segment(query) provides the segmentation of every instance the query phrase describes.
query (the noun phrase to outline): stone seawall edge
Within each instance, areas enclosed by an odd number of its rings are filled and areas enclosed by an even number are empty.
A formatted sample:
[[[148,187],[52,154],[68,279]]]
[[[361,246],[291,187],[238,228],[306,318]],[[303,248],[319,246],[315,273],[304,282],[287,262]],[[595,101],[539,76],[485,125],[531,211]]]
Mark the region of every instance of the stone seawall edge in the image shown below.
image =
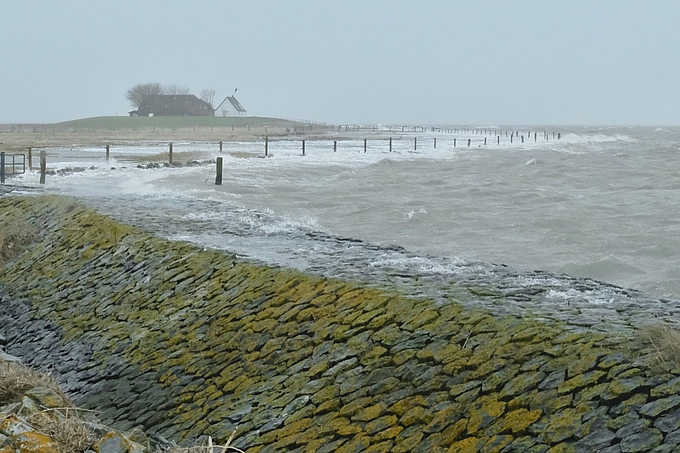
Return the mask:
[[[3,291],[0,332],[12,347],[9,352],[42,369],[51,369],[77,403],[100,410],[102,420],[120,430],[138,428],[179,442],[205,435],[224,442],[238,425],[238,435],[234,445],[249,452],[299,451],[442,452],[674,451],[680,443],[680,370],[660,373],[620,351],[623,339],[600,333],[576,333],[532,319],[508,316],[494,317],[488,311],[465,308],[453,301],[440,305],[342,281],[308,276],[296,271],[268,267],[219,252],[158,238],[98,214],[69,198],[51,197],[7,197],[0,199],[0,222],[19,221],[39,231],[39,240],[2,270],[0,285]]]

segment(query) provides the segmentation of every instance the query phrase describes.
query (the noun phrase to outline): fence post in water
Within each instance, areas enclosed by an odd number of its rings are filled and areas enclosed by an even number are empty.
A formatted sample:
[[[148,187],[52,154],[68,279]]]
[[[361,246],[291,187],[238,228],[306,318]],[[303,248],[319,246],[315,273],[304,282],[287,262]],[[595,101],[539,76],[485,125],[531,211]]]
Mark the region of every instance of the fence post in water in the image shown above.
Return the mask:
[[[5,182],[5,152],[0,152],[0,184],[4,184]]]
[[[513,135],[515,134],[511,134],[510,137],[510,142],[512,145],[513,141]]]
[[[172,158],[173,152],[173,144],[171,143],[169,143],[169,164],[172,164],[172,162],[173,156]]]
[[[302,156],[305,156],[306,155],[305,146],[305,140],[302,140]]]
[[[524,143],[524,135],[522,135],[521,138],[521,142]]]
[[[28,156],[29,170],[32,170],[32,147],[28,147]]]
[[[110,156],[110,145],[106,145],[105,156],[106,156],[106,160],[108,161]]]
[[[364,139],[364,147],[363,145],[364,153],[368,152],[367,151],[367,139]]]
[[[537,133],[534,133],[535,143],[537,140]]]
[[[417,151],[417,137],[414,137],[414,151]]]
[[[485,137],[484,140],[484,144],[486,147],[487,143],[487,137]]]
[[[558,133],[558,140],[561,140],[561,133]]]
[[[456,147],[456,143],[457,139],[455,137],[454,139],[454,149]]]
[[[389,151],[391,154],[392,150],[392,137],[389,137]]]
[[[222,153],[223,151],[223,142],[224,141],[220,140],[219,145],[219,152]]]
[[[500,142],[500,135],[498,135],[497,138],[497,143],[499,146]]]
[[[437,147],[437,139],[435,136],[434,141],[434,149],[438,148]]]
[[[266,136],[265,139],[265,157],[268,157],[268,136]]]
[[[471,139],[468,139],[468,145],[466,146],[470,147],[471,143]]]
[[[222,177],[223,161],[223,157],[217,157],[216,162],[216,174],[215,185],[222,185]]]
[[[46,164],[46,151],[42,150],[40,153],[40,184],[45,184]]]
[[[337,150],[337,140],[334,140],[333,152],[335,153]]]

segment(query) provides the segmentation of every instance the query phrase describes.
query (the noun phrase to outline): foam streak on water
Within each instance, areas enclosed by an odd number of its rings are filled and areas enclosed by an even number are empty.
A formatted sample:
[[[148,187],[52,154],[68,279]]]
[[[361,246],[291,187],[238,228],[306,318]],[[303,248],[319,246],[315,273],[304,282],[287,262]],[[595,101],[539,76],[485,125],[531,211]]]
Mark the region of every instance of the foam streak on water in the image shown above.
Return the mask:
[[[271,263],[295,267],[327,275],[395,283],[406,279],[414,292],[422,291],[412,281],[437,281],[440,289],[465,281],[480,284],[482,277],[502,288],[537,286],[529,280],[539,277],[543,303],[581,300],[595,305],[632,297],[610,285],[579,290],[573,279],[554,276],[562,274],[638,289],[657,297],[680,299],[680,169],[675,162],[680,146],[680,128],[549,128],[562,131],[562,140],[541,141],[509,144],[506,138],[499,146],[491,135],[485,148],[479,136],[473,136],[473,147],[465,147],[467,136],[448,134],[418,134],[418,150],[413,151],[413,134],[395,137],[392,154],[388,152],[387,135],[369,134],[367,152],[363,153],[363,136],[346,134],[334,154],[332,140],[308,140],[303,158],[299,140],[269,141],[270,158],[241,158],[263,154],[263,143],[225,143],[225,149],[240,157],[225,154],[224,185],[214,186],[214,165],[207,163],[193,167],[141,169],[135,167],[138,161],[167,151],[165,143],[112,148],[113,160],[106,164],[101,149],[48,149],[48,165],[56,169],[77,166],[96,168],[63,176],[49,176],[45,191],[70,194],[83,198],[101,210],[165,236],[229,250]],[[218,156],[217,144],[175,143],[175,161],[185,162],[183,155],[206,162]],[[31,173],[11,183],[37,187],[38,174]],[[534,274],[535,268],[550,272]]]

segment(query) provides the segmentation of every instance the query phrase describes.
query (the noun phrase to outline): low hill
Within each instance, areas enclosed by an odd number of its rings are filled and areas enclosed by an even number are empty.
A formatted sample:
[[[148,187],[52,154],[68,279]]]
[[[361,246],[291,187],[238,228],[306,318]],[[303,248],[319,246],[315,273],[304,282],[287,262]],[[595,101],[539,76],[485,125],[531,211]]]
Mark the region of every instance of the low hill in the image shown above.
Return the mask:
[[[163,128],[211,127],[215,128],[246,127],[262,127],[266,126],[279,127],[288,127],[292,128],[311,124],[307,122],[268,117],[150,117],[106,116],[85,118],[52,124],[50,127],[58,129],[121,129],[150,128],[154,127]]]

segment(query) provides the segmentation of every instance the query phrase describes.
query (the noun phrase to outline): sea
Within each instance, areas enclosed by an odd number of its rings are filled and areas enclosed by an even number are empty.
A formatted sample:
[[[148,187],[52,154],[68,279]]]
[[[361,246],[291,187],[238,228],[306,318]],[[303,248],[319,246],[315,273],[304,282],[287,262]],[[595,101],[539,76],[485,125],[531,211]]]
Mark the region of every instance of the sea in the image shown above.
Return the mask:
[[[270,138],[266,158],[264,141],[225,142],[222,154],[217,143],[173,142],[173,161],[182,166],[167,166],[168,141],[112,145],[108,162],[103,147],[71,146],[45,149],[49,173],[43,186],[35,169],[8,179],[7,186],[16,193],[55,193],[73,196],[99,211],[165,238],[186,241],[275,266],[294,268],[318,275],[366,282],[372,285],[404,288],[413,294],[442,300],[456,295],[446,293],[457,282],[507,288],[540,287],[544,296],[559,305],[577,297],[592,304],[605,304],[638,292],[647,298],[680,300],[680,162],[680,127],[631,127],[511,126],[477,125],[428,127],[416,132],[383,128],[343,131],[306,137],[303,156],[302,137]],[[223,160],[223,183],[216,186],[216,160]]]

